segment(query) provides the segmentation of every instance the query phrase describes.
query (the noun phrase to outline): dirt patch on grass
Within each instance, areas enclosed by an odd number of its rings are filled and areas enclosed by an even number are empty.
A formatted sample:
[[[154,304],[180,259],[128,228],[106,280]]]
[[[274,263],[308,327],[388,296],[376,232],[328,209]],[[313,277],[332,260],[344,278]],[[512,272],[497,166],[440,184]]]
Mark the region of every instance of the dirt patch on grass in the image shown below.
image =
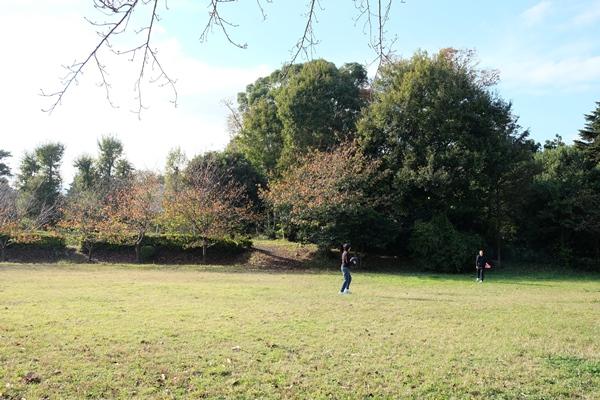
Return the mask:
[[[291,243],[272,241],[273,242],[263,241],[257,241],[253,246],[252,250],[246,263],[251,267],[275,269],[297,269],[306,267],[317,258],[317,251],[316,247]]]

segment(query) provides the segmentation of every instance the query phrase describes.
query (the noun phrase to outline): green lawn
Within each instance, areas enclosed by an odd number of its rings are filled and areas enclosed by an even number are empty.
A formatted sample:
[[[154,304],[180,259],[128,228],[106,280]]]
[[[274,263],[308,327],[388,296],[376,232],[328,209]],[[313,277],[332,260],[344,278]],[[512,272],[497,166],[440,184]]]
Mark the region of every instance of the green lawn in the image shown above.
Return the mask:
[[[579,276],[489,274],[487,283],[478,286],[467,276],[412,274],[403,275],[355,273],[351,296],[338,296],[341,273],[289,273],[231,272],[217,268],[86,265],[16,266],[5,264],[0,265],[0,399],[143,398],[417,398],[545,399],[600,398],[600,280],[598,274],[586,280]]]

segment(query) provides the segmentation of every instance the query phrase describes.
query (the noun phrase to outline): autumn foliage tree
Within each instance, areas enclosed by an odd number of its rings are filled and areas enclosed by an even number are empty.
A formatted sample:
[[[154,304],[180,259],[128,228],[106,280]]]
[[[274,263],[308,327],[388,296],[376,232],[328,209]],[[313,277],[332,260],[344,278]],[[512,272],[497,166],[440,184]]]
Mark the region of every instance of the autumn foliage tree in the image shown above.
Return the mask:
[[[99,194],[99,190],[89,189],[70,195],[62,210],[63,217],[59,223],[60,227],[66,230],[75,237],[76,237],[81,244],[82,248],[87,253],[88,261],[92,261],[93,250],[96,244],[104,239],[111,230],[111,224],[107,217],[103,199]]]
[[[254,219],[251,202],[242,200],[246,198],[244,188],[239,183],[227,176],[226,172],[214,163],[203,163],[198,165],[186,175],[186,185],[176,192],[169,193],[165,196],[164,209],[164,217],[170,230],[197,236],[202,249],[203,258],[205,262],[207,250],[217,239],[235,235],[242,232],[245,226]]]
[[[119,232],[122,238],[131,238],[132,244],[135,248],[136,258],[137,262],[141,262],[141,245],[147,233],[156,222],[161,210],[162,203],[163,187],[158,176],[151,172],[138,172],[134,176],[130,184],[119,188],[113,195],[109,195],[109,205],[105,208],[110,222],[114,230]]]
[[[386,181],[386,173],[379,171],[380,162],[369,160],[353,143],[347,143],[330,152],[313,151],[301,159],[297,166],[288,170],[279,181],[272,183],[269,191],[262,192],[265,201],[272,206],[281,227],[295,233],[298,239],[318,244],[323,249],[349,241],[356,247],[364,249],[387,245],[394,240],[398,229],[396,222],[387,217],[386,208],[390,205],[387,196],[379,191]]]

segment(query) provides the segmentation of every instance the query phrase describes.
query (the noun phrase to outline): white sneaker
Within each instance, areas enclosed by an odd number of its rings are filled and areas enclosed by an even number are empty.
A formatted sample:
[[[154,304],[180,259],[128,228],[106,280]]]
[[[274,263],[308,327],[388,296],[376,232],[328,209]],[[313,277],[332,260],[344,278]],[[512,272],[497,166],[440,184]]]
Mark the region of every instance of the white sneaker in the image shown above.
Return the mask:
[[[347,288],[344,292],[344,294],[351,294],[351,293]]]

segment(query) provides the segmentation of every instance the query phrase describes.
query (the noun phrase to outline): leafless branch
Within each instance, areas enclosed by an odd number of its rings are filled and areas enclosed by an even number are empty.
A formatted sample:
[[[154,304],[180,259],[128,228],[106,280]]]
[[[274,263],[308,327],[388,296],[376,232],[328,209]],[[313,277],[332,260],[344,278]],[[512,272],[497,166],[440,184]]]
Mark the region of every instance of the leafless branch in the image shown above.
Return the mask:
[[[97,44],[82,62],[75,62],[65,67],[68,74],[61,80],[62,88],[56,92],[48,93],[42,91],[42,95],[53,100],[52,104],[42,111],[50,113],[61,103],[63,98],[73,84],[78,82],[78,78],[84,73],[84,69],[92,62],[95,66],[100,76],[99,86],[104,87],[106,92],[106,97],[111,106],[116,107],[110,96],[111,85],[108,79],[108,72],[104,64],[100,60],[100,52],[104,47],[116,55],[132,54],[130,60],[134,61],[139,52],[143,52],[138,77],[135,84],[136,98],[138,106],[134,112],[140,116],[143,108],[142,86],[148,65],[157,74],[149,79],[151,83],[159,82],[161,86],[169,86],[173,93],[172,103],[176,105],[178,97],[175,82],[166,72],[157,55],[157,51],[151,47],[151,40],[154,27],[159,18],[157,11],[159,0],[94,0],[94,8],[102,12],[105,16],[110,17],[118,16],[115,21],[95,22],[86,18],[91,25],[99,29],[98,34],[100,38]],[[134,12],[139,6],[152,4],[152,10],[149,24],[133,31],[136,36],[144,33],[144,39],[142,43],[124,50],[113,48],[110,39],[128,31],[128,25]]]
[[[229,43],[230,43],[236,47],[243,49],[247,49],[247,44],[238,42],[232,39],[228,29],[237,27],[238,25],[230,22],[222,17],[219,11],[219,5],[222,3],[231,3],[237,0],[210,0],[209,11],[209,19],[200,37],[200,41],[205,42],[208,38],[209,34],[215,26],[219,28],[225,36]]]
[[[392,3],[392,0],[377,0],[376,4],[372,5],[373,0],[354,0],[355,7],[359,13],[355,20],[356,24],[363,19],[363,32],[369,34],[370,47],[375,51],[376,56],[372,63],[378,62],[378,71],[383,63],[390,61],[391,56],[391,50],[396,40],[395,38],[390,40],[387,38],[386,25],[389,20]],[[400,1],[404,4],[404,0]]]
[[[107,99],[112,106],[116,107],[110,96],[111,85],[108,79],[109,73],[101,58],[101,51],[105,49],[118,56],[130,55],[129,61],[136,61],[136,57],[141,54],[140,67],[134,87],[137,103],[137,109],[132,111],[141,116],[141,111],[146,108],[143,103],[142,88],[144,82],[157,83],[162,87],[169,86],[173,93],[172,103],[177,105],[178,96],[176,88],[176,81],[168,75],[158,57],[158,50],[153,47],[151,42],[153,29],[159,20],[158,5],[161,1],[168,10],[167,0],[91,0],[95,9],[107,19],[98,22],[85,18],[96,30],[100,38],[91,51],[80,61],[76,60],[65,68],[67,72],[61,81],[61,88],[53,92],[41,91],[42,96],[51,99],[51,105],[42,111],[52,113],[73,85],[77,83],[90,64],[94,65],[100,76],[98,85],[105,88]],[[386,24],[389,20],[392,0],[353,0],[358,13],[356,22],[364,20],[364,31],[368,29],[370,45],[378,56],[373,62],[379,61],[379,66],[390,58],[390,52],[393,42],[386,38]],[[238,25],[224,17],[221,11],[222,5],[226,3],[235,3],[239,0],[208,0],[208,20],[200,36],[200,41],[206,41],[209,35],[215,28],[221,31],[229,43],[236,47],[243,49],[247,48],[247,44],[235,40],[229,32]],[[288,64],[293,64],[301,54],[310,59],[318,42],[313,25],[317,23],[317,7],[321,7],[319,0],[305,0],[307,8],[303,33],[295,46]],[[143,37],[142,41],[125,49],[118,48],[118,42],[111,39],[130,32],[136,37]],[[132,29],[129,25],[140,18],[132,18],[133,13],[149,5],[151,12],[146,25]],[[263,19],[267,19],[263,4],[273,0],[255,0]],[[149,68],[155,73],[149,79],[145,79]]]
[[[267,15],[262,4],[261,0],[256,0],[257,4],[258,7],[261,13],[263,20],[263,21],[267,19]],[[266,0],[267,3],[272,3],[272,0]]]
[[[119,0],[95,0],[95,7],[103,6],[111,10],[115,13],[119,13],[123,15],[110,29],[106,34],[102,35],[99,42],[83,62],[74,62],[71,66],[67,67],[68,73],[62,82],[63,86],[61,90],[51,93],[41,92],[43,96],[55,99],[48,109],[43,109],[44,112],[52,113],[58,104],[60,104],[64,96],[74,82],[77,82],[78,77],[81,75],[84,68],[92,58],[96,58],[97,54],[102,47],[115,32],[129,17],[133,11],[139,0],[134,0],[130,3],[125,3],[118,5],[114,4]]]
[[[309,0],[308,7],[308,11],[306,14],[306,22],[303,34],[296,45],[296,51],[289,62],[289,66],[293,64],[302,52],[309,59],[309,53],[312,53],[318,42],[314,33],[313,25],[317,20],[315,7],[320,5],[318,0]]]
[[[160,73],[158,75],[150,80],[154,83],[158,82],[164,78],[164,82],[161,86],[169,85],[172,88],[174,98],[172,102],[176,107],[177,103],[177,91],[175,85],[175,81],[168,76],[159,60],[157,56],[157,52],[150,47],[151,37],[153,31],[154,23],[158,20],[157,8],[159,0],[153,0],[153,8],[150,23],[143,31],[147,31],[145,43],[137,47],[137,49],[144,49],[144,52],[139,75],[135,85],[137,94],[138,105],[138,109],[134,111],[141,118],[141,112],[144,108],[142,100],[142,83],[146,65],[151,62],[151,67],[153,71],[156,67]]]

